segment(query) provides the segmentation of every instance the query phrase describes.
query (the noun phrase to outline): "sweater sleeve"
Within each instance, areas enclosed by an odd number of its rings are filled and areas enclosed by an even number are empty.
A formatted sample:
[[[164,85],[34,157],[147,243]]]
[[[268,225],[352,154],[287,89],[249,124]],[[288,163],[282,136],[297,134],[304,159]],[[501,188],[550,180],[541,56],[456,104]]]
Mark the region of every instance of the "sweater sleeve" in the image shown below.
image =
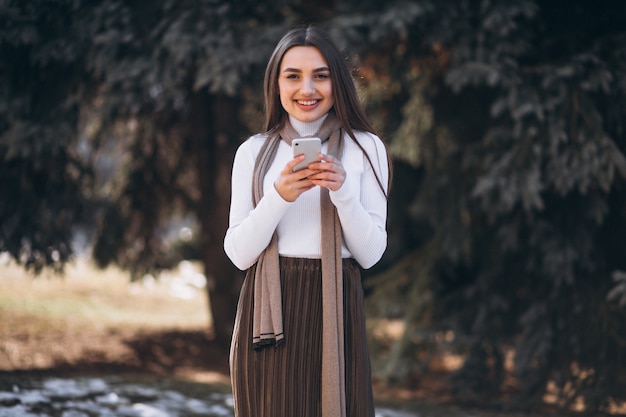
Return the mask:
[[[284,200],[273,187],[266,189],[262,198],[256,207],[253,207],[251,186],[254,167],[256,157],[255,157],[250,139],[240,146],[235,156],[232,173],[232,187],[229,226],[224,241],[224,249],[227,255],[237,268],[245,270],[254,264],[261,253],[267,246],[281,218],[291,203]]]
[[[387,214],[387,198],[380,188],[373,170],[366,158],[363,155],[363,174],[359,177],[348,177],[340,189],[330,193],[331,200],[336,207],[341,224],[345,244],[351,253],[361,266],[366,269],[370,268],[380,260],[387,246],[386,218]],[[389,174],[386,150],[381,140],[373,135],[366,134],[362,143],[367,151],[386,193]],[[357,179],[360,183],[356,184],[352,181]]]

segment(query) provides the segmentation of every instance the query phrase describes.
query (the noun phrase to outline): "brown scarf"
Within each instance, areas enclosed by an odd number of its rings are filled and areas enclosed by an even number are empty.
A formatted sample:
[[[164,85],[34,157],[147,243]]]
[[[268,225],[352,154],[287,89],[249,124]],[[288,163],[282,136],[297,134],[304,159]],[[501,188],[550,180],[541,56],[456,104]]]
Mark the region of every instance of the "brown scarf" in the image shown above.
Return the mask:
[[[322,384],[321,388],[323,417],[344,417],[346,412],[345,391],[344,339],[343,318],[343,288],[341,246],[341,227],[336,210],[330,199],[328,189],[320,188],[322,268],[322,308],[323,312],[322,353]],[[282,318],[282,303],[277,236],[275,232],[268,246],[258,259],[256,269],[254,291],[253,348],[259,350],[272,345],[282,345],[285,341]],[[299,136],[287,119],[285,127],[276,135],[268,137],[261,149],[255,163],[252,185],[253,205],[257,205],[263,195],[263,180],[275,156],[281,139],[291,145],[291,141]],[[340,159],[343,149],[343,143],[341,125],[332,111],[325,119],[316,135],[324,142],[328,140],[328,153]]]

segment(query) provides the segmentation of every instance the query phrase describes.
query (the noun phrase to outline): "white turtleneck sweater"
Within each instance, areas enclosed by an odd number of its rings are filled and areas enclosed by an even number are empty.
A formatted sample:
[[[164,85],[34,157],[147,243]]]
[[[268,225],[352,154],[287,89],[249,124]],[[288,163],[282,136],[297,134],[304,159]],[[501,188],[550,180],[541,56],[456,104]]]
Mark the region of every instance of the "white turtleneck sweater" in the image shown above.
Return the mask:
[[[316,187],[305,192],[294,202],[284,201],[273,185],[280,172],[293,157],[292,148],[281,140],[275,158],[264,180],[264,194],[257,207],[253,207],[251,187],[255,161],[267,135],[255,135],[240,145],[235,156],[232,173],[232,192],[229,225],[224,242],[225,251],[235,266],[242,270],[251,267],[269,243],[274,232],[277,232],[279,254],[286,257],[321,258],[320,188]],[[344,150],[341,161],[347,174],[345,182],[339,190],[330,192],[330,199],[337,209],[342,228],[342,258],[355,258],[364,269],[372,267],[382,256],[387,244],[386,222],[387,201],[377,182],[371,167],[358,145],[346,134],[344,138]],[[371,133],[355,132],[356,138],[367,152],[382,183],[386,186],[389,174],[385,147],[380,139]],[[325,118],[307,124],[290,117],[293,127],[302,136],[315,135]],[[326,153],[327,143],[322,144],[322,153]]]

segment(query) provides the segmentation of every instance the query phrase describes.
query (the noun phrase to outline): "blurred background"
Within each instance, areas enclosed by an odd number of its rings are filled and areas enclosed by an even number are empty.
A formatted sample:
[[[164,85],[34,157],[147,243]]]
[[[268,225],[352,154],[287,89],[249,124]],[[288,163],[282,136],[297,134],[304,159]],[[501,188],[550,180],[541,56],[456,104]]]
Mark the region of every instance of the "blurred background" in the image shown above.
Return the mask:
[[[537,413],[626,413],[626,127],[626,1],[435,0],[275,0],[271,2],[212,0],[0,0],[0,380],[0,388],[15,392],[16,377],[132,371],[190,377],[199,382],[228,384],[228,349],[242,274],[233,267],[221,248],[228,221],[231,164],[238,144],[263,127],[262,81],[265,65],[277,41],[292,26],[313,22],[326,30],[345,53],[366,110],[388,145],[394,161],[394,180],[389,203],[389,246],[383,260],[363,278],[377,397],[410,400],[424,398],[470,407]]]

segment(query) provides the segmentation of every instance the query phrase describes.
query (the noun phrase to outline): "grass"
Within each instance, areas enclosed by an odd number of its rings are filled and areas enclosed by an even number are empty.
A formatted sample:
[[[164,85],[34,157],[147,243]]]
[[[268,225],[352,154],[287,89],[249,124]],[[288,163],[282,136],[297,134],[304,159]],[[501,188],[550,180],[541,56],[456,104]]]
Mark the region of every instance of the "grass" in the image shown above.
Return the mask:
[[[67,267],[66,273],[62,276],[46,271],[36,277],[13,263],[0,263],[0,370],[39,369],[48,368],[60,363],[75,363],[89,356],[119,362],[130,355],[126,342],[138,334],[173,331],[209,331],[210,319],[205,289],[185,285],[175,278],[179,271],[174,271],[162,275],[159,280],[147,279],[140,283],[131,283],[128,274],[114,268],[99,270],[85,260],[79,260]],[[177,296],[183,289],[186,299]],[[187,263],[185,271],[191,267]]]
[[[82,326],[148,328],[172,328],[181,329],[196,328],[210,325],[207,300],[203,290],[196,290],[192,299],[181,299],[172,294],[173,281],[169,273],[162,280],[154,282],[147,280],[142,283],[130,283],[128,274],[113,268],[98,270],[85,261],[78,261],[68,267],[65,275],[61,276],[46,271],[39,276],[34,276],[15,265],[7,264],[0,266],[0,309],[4,318],[17,320],[24,331],[31,326],[35,326],[33,334],[38,334],[37,327],[50,325]],[[18,330],[2,320],[0,331],[0,336]]]

